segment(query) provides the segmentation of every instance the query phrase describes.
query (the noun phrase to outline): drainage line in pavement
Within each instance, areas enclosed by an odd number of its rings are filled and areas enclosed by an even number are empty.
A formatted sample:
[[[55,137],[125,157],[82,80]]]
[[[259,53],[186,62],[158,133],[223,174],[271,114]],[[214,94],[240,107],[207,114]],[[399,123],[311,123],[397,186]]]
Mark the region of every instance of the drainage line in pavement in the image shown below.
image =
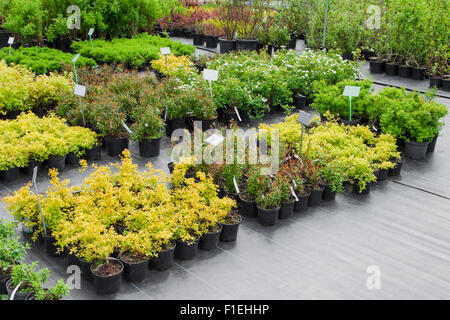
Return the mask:
[[[450,200],[450,197],[449,197],[439,194],[417,187],[407,184],[391,179],[387,179],[390,181],[401,185],[404,186],[412,188],[426,193],[439,197],[443,198],[447,200]]]

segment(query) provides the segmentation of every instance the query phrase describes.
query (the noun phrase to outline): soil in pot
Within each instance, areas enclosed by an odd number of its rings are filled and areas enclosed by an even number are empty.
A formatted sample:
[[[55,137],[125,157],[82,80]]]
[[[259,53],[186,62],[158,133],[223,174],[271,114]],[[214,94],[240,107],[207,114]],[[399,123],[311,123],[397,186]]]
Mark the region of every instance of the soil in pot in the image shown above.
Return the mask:
[[[275,225],[278,219],[280,208],[280,207],[273,209],[267,209],[261,208],[257,205],[258,215],[258,220],[261,225],[266,226],[271,226]]]
[[[315,206],[319,205],[322,201],[322,195],[324,191],[324,187],[319,188],[321,189],[312,190],[311,193],[310,198],[309,196],[308,206]]]
[[[120,288],[122,275],[124,268],[122,262],[114,258],[110,258],[110,262],[104,262],[100,264],[91,264],[91,270],[92,274],[96,293],[102,295],[113,294],[118,292]]]
[[[405,141],[405,149],[404,151],[406,156],[414,160],[421,160],[425,159],[426,152],[429,144],[429,142],[423,142],[419,143],[414,141]]]
[[[32,290],[32,288],[31,287],[27,288],[25,288],[21,285],[19,289],[20,290],[17,290],[14,296],[13,300],[25,300]],[[12,281],[12,279],[10,279],[6,282],[6,286],[8,297],[10,299],[15,288],[16,287]],[[23,290],[27,290],[27,292],[21,291]]]
[[[176,241],[175,256],[176,258],[182,260],[190,260],[194,259],[196,255],[198,250],[198,246],[200,238],[196,238],[194,241],[190,242],[183,241],[179,240]]]
[[[434,138],[429,144],[427,148],[427,153],[431,153],[434,152],[438,137],[438,136],[437,134]]]
[[[309,192],[307,192],[302,195],[297,195],[299,201],[296,201],[294,208],[294,212],[297,213],[303,212],[306,211],[311,193]]]
[[[133,283],[137,283],[142,281],[146,278],[149,262],[149,258],[145,256],[134,254],[128,253],[130,252],[126,252],[118,256],[120,260],[124,266],[124,270],[123,273],[126,280]]]
[[[10,168],[4,171],[0,171],[0,179],[6,182],[12,182],[16,180],[20,177],[20,168],[16,167],[17,168]]]
[[[332,190],[333,189],[329,186],[325,186],[324,189],[324,191],[322,195],[322,199],[325,201],[332,201],[336,199],[337,192]]]
[[[174,262],[174,254],[176,246],[176,242],[169,242],[169,243],[165,245],[159,253],[157,258],[154,258],[150,259],[149,263],[149,267],[152,269],[158,270],[159,271],[163,271],[168,269],[173,266]]]
[[[59,172],[64,171],[65,167],[65,164],[66,156],[52,156],[51,158],[50,156],[47,162],[47,165],[49,169],[57,169]]]
[[[232,51],[236,50],[236,41],[234,40],[230,40],[223,38],[219,38],[220,49],[220,53],[225,54],[223,53],[228,53]]]
[[[253,196],[252,198],[248,193],[242,193],[239,195],[240,203],[241,203],[240,210],[240,214],[241,216],[250,217],[256,217],[257,215],[257,211],[256,200]]]
[[[92,161],[101,160],[101,151],[102,147],[101,144],[99,144],[94,146],[90,149],[86,150],[84,158],[89,161]]]
[[[203,235],[200,239],[199,244],[199,248],[205,250],[212,250],[217,248],[219,242],[219,238],[222,231],[222,227],[219,223],[218,225],[207,233]]]
[[[229,242],[236,241],[239,228],[240,225],[242,221],[242,217],[235,211],[233,212],[227,216],[223,222],[221,222],[222,228],[222,232],[221,232],[219,240],[223,242]]]
[[[393,76],[397,76],[399,72],[399,68],[398,64],[392,63],[386,63],[385,67],[385,71],[386,75]]]
[[[129,148],[129,141],[127,137],[120,138],[106,137],[105,138],[106,143],[106,147],[108,154],[112,157],[117,157],[121,155],[124,150]]]
[[[154,157],[159,156],[160,152],[160,146],[161,138],[156,138],[158,139],[143,139],[143,140],[139,142],[139,146],[140,156],[143,157]]]
[[[402,78],[410,78],[412,74],[412,68],[410,66],[404,65],[400,65],[399,68],[399,76]]]
[[[289,200],[291,201],[281,202],[281,205],[278,217],[280,219],[287,219],[291,217],[294,211],[295,203],[297,201],[293,200]]]

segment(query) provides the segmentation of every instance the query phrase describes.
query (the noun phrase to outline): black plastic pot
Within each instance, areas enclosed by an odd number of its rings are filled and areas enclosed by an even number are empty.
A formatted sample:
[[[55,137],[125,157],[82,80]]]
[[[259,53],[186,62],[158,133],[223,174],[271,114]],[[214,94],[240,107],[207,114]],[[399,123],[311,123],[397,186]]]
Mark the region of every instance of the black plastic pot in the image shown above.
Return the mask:
[[[278,217],[280,219],[287,219],[291,217],[294,211],[295,203],[297,201],[293,200],[291,201],[285,202],[281,202],[281,205]]]
[[[400,174],[403,162],[403,159],[402,159],[397,163],[396,163],[395,167],[388,170],[388,176],[399,176]]]
[[[205,39],[203,34],[199,34],[193,33],[192,35],[193,41],[193,45],[196,46],[203,46],[204,44]]]
[[[42,236],[44,240],[46,253],[50,256],[56,257],[59,256],[63,256],[64,254],[64,252],[58,252],[58,246],[57,246],[55,237],[46,235],[44,235]]]
[[[38,173],[42,168],[42,162],[41,162],[34,160],[30,160],[28,166],[24,168],[21,168],[24,174],[25,173],[29,177],[33,175],[34,168],[37,166],[38,168]]]
[[[158,139],[143,139],[143,140],[139,142],[139,148],[140,156],[143,157],[154,157],[159,156],[160,152],[160,146],[161,138],[156,138]]]
[[[102,276],[96,275],[93,269],[94,265],[91,265],[91,270],[93,278],[94,283],[94,287],[97,294],[105,295],[117,293],[119,291],[121,283],[123,270],[124,270],[124,266],[121,261],[115,258],[111,257],[108,259],[113,260],[121,266],[121,270],[117,273],[113,275],[106,276]]]
[[[239,118],[238,118],[236,113],[234,109],[226,109],[221,112],[222,114],[222,122],[227,125],[231,122],[229,121],[239,122]],[[250,119],[247,112],[242,110],[240,111],[238,110],[242,121],[240,122],[244,123],[248,123],[250,120]]]
[[[222,227],[222,232],[221,232],[219,240],[223,242],[231,242],[236,241],[238,232],[239,231],[239,227],[242,221],[242,217],[237,214],[233,214],[239,217],[239,222],[235,223],[227,224],[229,223],[221,223]]]
[[[430,77],[430,85],[429,83],[430,88],[436,87],[437,88],[441,88],[442,86],[442,79],[440,78],[434,77]]]
[[[214,36],[206,36],[205,34],[204,39],[205,37],[206,46],[207,48],[211,48],[213,49],[217,48],[218,42],[218,38]]]
[[[8,294],[8,292],[6,286],[6,282],[10,279],[10,275],[8,274],[0,274],[0,295],[4,295]]]
[[[101,160],[101,151],[102,147],[101,144],[99,144],[94,146],[90,149],[86,150],[85,155],[86,160],[91,161]]]
[[[412,78],[415,80],[424,80],[425,78],[425,71],[427,71],[423,68],[412,68]]]
[[[297,195],[299,201],[296,202],[294,208],[294,212],[297,213],[303,212],[306,211],[308,205],[309,199],[311,193],[306,193],[308,194],[301,195]]]
[[[20,176],[20,168],[16,168],[18,167],[14,168],[10,168],[4,171],[0,171],[0,179],[6,182],[11,182],[17,180]]]
[[[449,92],[450,92],[450,79],[442,79],[442,90]]]
[[[374,174],[377,179],[377,182],[382,181],[387,179],[388,174],[389,170],[387,169],[382,169],[375,171]]]
[[[49,169],[56,169],[60,172],[64,170],[65,168],[65,162],[66,156],[52,156],[51,158],[50,156],[47,162],[47,165]]]
[[[6,287],[8,296],[10,299],[15,288],[12,282],[12,279],[9,279],[6,283]],[[26,298],[30,293],[31,292],[21,292],[17,291],[14,296],[13,300],[25,300]]]
[[[325,186],[324,189],[324,191],[322,195],[322,199],[326,201],[332,201],[336,199],[337,192],[336,191],[332,191],[332,188],[329,186]]]
[[[308,206],[315,206],[319,205],[322,201],[322,195],[324,191],[324,187],[319,188],[321,189],[316,190],[312,190],[311,193],[310,198],[309,196]]]
[[[223,38],[219,38],[220,49],[220,53],[225,54],[223,53],[228,53],[232,51],[236,50],[236,40],[230,40]]]
[[[126,280],[133,283],[137,283],[142,282],[145,278],[147,274],[149,262],[150,258],[143,261],[137,262],[129,262],[124,260],[121,255],[119,255],[119,259],[122,263],[124,267],[124,269],[123,274]]]
[[[354,59],[353,53],[351,52],[346,52],[342,54],[342,59],[344,60],[353,61]]]
[[[425,159],[426,152],[429,144],[429,142],[423,142],[419,143],[414,141],[405,141],[405,149],[404,151],[406,156],[412,159],[417,160],[421,160]]]
[[[275,225],[278,219],[280,208],[281,207],[279,207],[275,209],[264,209],[257,206],[258,216],[258,220],[261,225],[266,226],[271,226]]]
[[[159,253],[158,258],[154,258],[150,259],[149,266],[152,270],[153,269],[160,271],[163,271],[168,269],[173,266],[174,262],[174,253],[176,248],[176,244],[175,242],[173,248],[166,250],[161,250]]]
[[[66,248],[65,247],[64,251],[66,258],[66,264],[67,266],[74,265],[80,266],[80,259],[73,254],[71,254],[69,250]]]
[[[106,144],[106,148],[108,153],[111,157],[117,157],[121,155],[124,150],[129,148],[129,142],[128,138],[119,138],[105,137]]]
[[[390,63],[386,63],[385,67],[385,71],[386,75],[393,76],[397,76],[399,72],[399,68],[398,64]]]
[[[185,127],[185,119],[171,119],[166,121],[166,134],[169,138],[175,130],[180,129],[184,129]]]
[[[66,159],[66,163],[71,165],[78,166],[80,158],[75,155],[75,154],[71,152],[72,153],[67,154]]]
[[[239,51],[246,50],[255,51],[257,50],[257,46],[258,40],[256,39],[247,39],[237,38],[236,41],[236,50]]]
[[[241,195],[239,195],[240,203],[241,203],[240,212],[241,215],[247,217],[256,217],[257,215],[257,210],[256,201],[249,201],[245,199],[243,199]]]
[[[357,118],[353,118],[352,120],[344,119],[340,119],[338,122],[343,124],[347,126],[355,126],[359,124],[361,120]]]
[[[427,153],[431,153],[434,152],[438,136],[437,134],[434,138],[429,144],[427,148]]]
[[[412,74],[412,68],[410,66],[404,65],[400,65],[399,68],[399,76],[402,78],[410,78]]]
[[[370,72],[376,74],[383,73],[384,71],[385,66],[385,62],[383,61],[370,61]]]
[[[88,280],[93,280],[93,276],[91,271],[91,267],[93,263],[91,262],[84,261],[83,259],[79,258],[80,268],[82,277]]]
[[[198,246],[200,238],[198,238],[193,242],[187,242],[178,240],[176,243],[175,253],[175,257],[178,259],[183,260],[190,260],[194,259],[196,255],[198,250]]]
[[[306,97],[302,95],[294,95],[293,98],[293,103],[296,109],[304,109],[306,105]]]
[[[212,250],[217,248],[218,246],[220,235],[222,231],[223,227],[219,224],[219,230],[215,232],[209,232],[201,237],[199,243],[199,248],[205,250]]]
[[[364,190],[360,192],[360,188],[357,182],[357,180],[353,185],[353,192],[357,194],[364,195],[366,195],[370,193],[370,191],[371,183],[367,183],[365,188]]]

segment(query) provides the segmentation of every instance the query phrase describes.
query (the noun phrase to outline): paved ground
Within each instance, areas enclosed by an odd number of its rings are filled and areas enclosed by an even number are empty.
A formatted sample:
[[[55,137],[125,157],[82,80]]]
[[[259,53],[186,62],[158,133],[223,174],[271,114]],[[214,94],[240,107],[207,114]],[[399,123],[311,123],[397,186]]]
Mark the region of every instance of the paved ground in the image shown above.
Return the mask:
[[[262,227],[254,219],[247,219],[241,225],[237,242],[230,244],[221,243],[218,250],[211,252],[201,251],[194,261],[178,261],[172,269],[164,272],[150,271],[142,284],[133,285],[124,281],[119,294],[102,297],[95,294],[91,283],[83,280],[81,290],[72,290],[69,298],[76,299],[450,299],[450,187],[448,181],[450,177],[450,128],[447,124],[438,140],[435,153],[428,155],[425,161],[406,160],[401,176],[392,181],[380,182],[368,196],[360,196],[348,192],[338,195],[337,200],[309,210],[304,214],[299,214],[286,221],[280,221],[275,227]],[[52,258],[43,254],[39,243],[34,245],[27,257],[27,261],[39,260],[42,267],[50,267],[54,279],[67,278],[65,258]],[[371,275],[367,271],[370,266],[375,266],[381,271],[381,289],[369,290],[366,282]],[[164,139],[161,156],[150,160],[155,167],[167,170],[169,141]],[[70,167],[61,174],[61,178],[70,178],[73,184],[79,184],[82,178],[75,167]],[[26,182],[28,178],[24,177],[21,181],[9,185],[0,184],[0,198],[18,188]],[[43,193],[48,186],[48,178],[45,171],[38,176],[39,188]],[[137,144],[131,143],[134,161],[142,167],[147,161],[137,156]],[[282,120],[282,115],[270,115],[265,121],[274,122]],[[10,215],[1,203],[0,217],[10,219]],[[115,160],[103,154],[101,164]],[[450,99],[437,99],[449,108]],[[383,77],[383,81],[395,85],[400,83]]]

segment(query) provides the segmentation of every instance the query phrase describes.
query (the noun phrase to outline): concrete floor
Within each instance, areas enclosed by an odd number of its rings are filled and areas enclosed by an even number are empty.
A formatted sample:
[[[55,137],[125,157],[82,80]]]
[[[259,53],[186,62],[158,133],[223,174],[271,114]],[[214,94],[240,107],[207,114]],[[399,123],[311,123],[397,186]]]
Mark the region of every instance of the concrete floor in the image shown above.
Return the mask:
[[[425,161],[406,160],[400,177],[377,184],[367,196],[356,195],[348,191],[340,194],[334,202],[323,203],[320,207],[310,208],[303,214],[297,214],[288,220],[280,221],[274,227],[262,227],[255,219],[248,219],[241,223],[237,243],[220,243],[218,250],[210,252],[201,250],[194,261],[176,261],[174,268],[163,272],[150,270],[144,282],[136,285],[123,281],[120,292],[111,296],[98,296],[94,292],[92,283],[83,280],[81,290],[71,290],[69,299],[416,299],[450,299],[450,184],[450,129],[447,124],[438,140],[435,153],[428,155]],[[65,259],[48,257],[41,249],[42,244],[36,243],[25,259],[29,262],[39,260],[42,267],[48,267],[52,272],[52,281],[67,277]],[[160,157],[150,160],[154,166],[167,172],[169,141],[164,138]],[[10,184],[0,184],[0,198],[17,189],[28,181],[28,177],[22,177],[21,181]],[[83,178],[75,167],[68,167],[60,176],[71,180],[73,184],[79,184]],[[371,280],[370,265],[380,270],[380,289],[368,289],[367,282]],[[39,190],[43,193],[48,187],[49,178],[44,171],[38,175]],[[139,157],[136,144],[132,142],[131,147],[134,160],[142,168],[148,160]],[[283,120],[283,114],[267,116],[266,122],[277,122]],[[0,218],[12,219],[1,203]],[[118,161],[104,154],[101,164]],[[382,81],[395,85],[402,83],[386,77]],[[450,100],[439,98],[438,100],[450,108]],[[421,90],[426,88],[417,84]]]

